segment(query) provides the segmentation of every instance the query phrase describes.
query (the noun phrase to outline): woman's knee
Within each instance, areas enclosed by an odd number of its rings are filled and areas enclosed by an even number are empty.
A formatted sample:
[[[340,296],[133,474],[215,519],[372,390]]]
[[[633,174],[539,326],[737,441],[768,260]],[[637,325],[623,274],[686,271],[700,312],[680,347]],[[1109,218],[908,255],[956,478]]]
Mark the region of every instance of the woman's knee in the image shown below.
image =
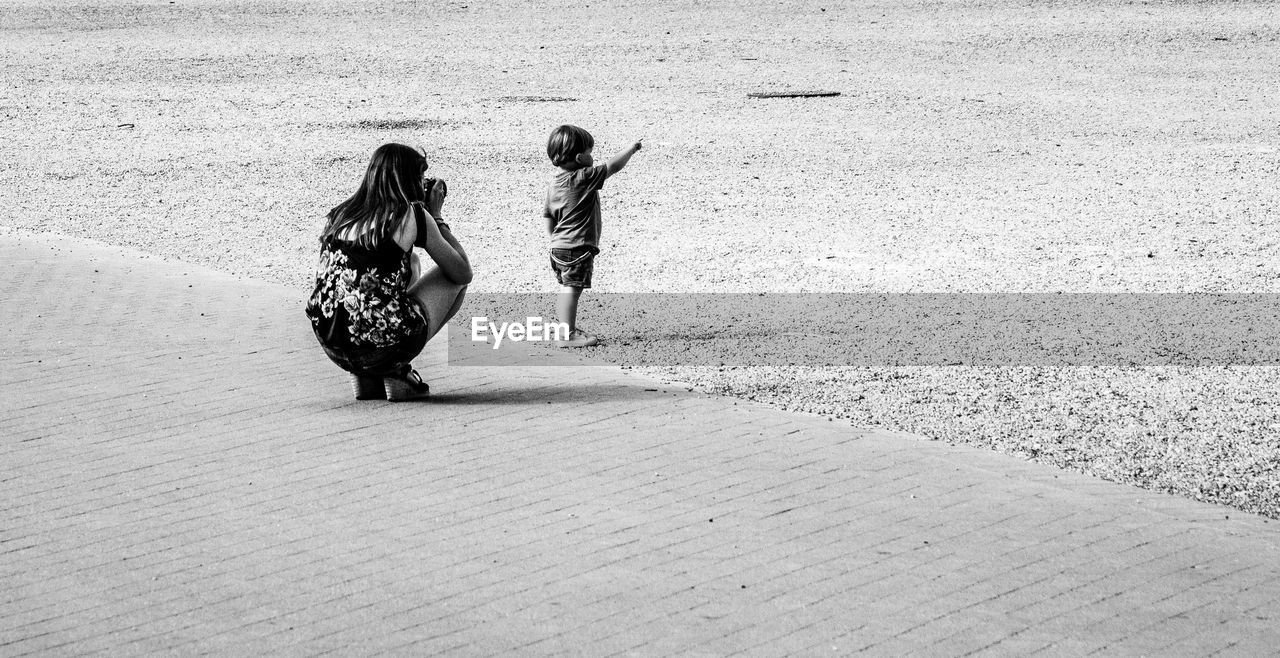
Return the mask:
[[[459,285],[454,303],[449,312],[449,316],[452,317],[459,311],[465,298],[468,289],[468,285]]]

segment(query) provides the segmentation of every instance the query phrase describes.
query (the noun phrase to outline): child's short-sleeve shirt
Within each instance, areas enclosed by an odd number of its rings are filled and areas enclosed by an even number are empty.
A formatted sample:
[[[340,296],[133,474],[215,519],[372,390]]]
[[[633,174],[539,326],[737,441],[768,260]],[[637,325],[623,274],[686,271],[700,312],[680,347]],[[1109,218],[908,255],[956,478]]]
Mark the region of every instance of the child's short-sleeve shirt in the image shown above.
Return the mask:
[[[559,172],[549,188],[543,215],[553,221],[550,248],[571,248],[581,246],[598,247],[601,231],[601,215],[598,193],[608,176],[608,165],[600,165]]]

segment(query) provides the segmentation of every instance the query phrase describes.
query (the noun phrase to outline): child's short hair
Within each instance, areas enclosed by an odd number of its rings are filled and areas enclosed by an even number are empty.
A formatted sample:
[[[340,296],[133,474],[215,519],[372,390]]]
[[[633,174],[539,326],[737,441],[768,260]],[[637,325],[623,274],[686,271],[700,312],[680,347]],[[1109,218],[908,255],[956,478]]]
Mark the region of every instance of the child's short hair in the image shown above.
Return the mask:
[[[547,154],[555,166],[561,167],[575,160],[576,156],[589,150],[594,147],[594,140],[590,133],[579,127],[571,125],[561,125],[551,132],[547,145]]]

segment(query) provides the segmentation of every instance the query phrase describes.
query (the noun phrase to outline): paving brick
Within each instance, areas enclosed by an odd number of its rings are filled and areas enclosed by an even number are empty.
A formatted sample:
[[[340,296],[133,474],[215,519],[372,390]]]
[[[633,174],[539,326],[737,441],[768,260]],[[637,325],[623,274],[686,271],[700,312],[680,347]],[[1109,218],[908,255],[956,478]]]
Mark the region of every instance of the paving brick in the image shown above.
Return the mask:
[[[437,396],[422,405],[351,401],[345,376],[324,359],[304,323],[299,292],[86,242],[52,251],[38,235],[0,238],[0,281],[18,315],[0,329],[0,460],[0,587],[0,654],[44,653],[282,655],[422,654],[455,651],[472,654],[803,655],[848,652],[1003,655],[1152,652],[1249,654],[1273,650],[1280,602],[1280,530],[1254,516],[1132,489],[986,452],[838,423],[660,385],[610,367],[506,368],[449,366],[442,344],[433,341],[418,362]],[[75,281],[94,283],[83,301],[65,295]]]

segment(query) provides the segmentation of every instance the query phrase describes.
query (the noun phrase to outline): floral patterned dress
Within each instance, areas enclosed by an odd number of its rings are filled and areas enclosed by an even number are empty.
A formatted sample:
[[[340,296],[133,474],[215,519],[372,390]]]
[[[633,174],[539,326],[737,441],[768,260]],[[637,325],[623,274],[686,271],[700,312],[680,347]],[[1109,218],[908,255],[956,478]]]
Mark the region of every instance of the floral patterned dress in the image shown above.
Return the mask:
[[[319,342],[330,352],[357,353],[391,347],[423,337],[427,329],[427,323],[418,304],[413,301],[407,291],[412,278],[410,252],[402,251],[393,239],[384,239],[377,249],[371,250],[352,243],[331,238],[323,242],[314,289],[305,308]]]

